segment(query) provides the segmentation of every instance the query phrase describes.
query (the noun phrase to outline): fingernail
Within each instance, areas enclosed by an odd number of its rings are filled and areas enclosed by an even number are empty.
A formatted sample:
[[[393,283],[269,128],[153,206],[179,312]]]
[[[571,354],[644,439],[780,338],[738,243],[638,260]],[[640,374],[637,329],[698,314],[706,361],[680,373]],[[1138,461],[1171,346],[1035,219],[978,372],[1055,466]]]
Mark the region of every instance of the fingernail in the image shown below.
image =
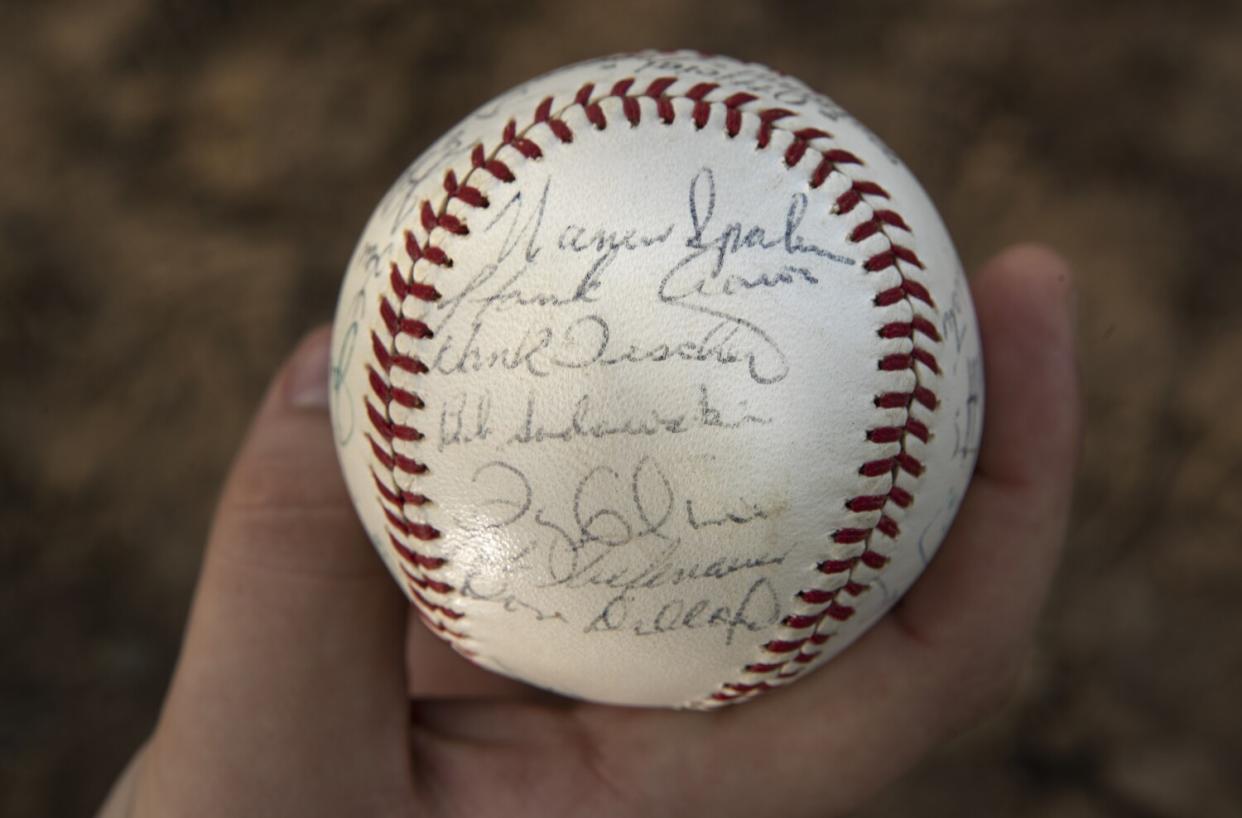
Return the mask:
[[[285,385],[285,397],[288,404],[295,408],[312,409],[322,409],[328,406],[328,387],[330,363],[330,332],[320,331],[303,340],[289,362]]]

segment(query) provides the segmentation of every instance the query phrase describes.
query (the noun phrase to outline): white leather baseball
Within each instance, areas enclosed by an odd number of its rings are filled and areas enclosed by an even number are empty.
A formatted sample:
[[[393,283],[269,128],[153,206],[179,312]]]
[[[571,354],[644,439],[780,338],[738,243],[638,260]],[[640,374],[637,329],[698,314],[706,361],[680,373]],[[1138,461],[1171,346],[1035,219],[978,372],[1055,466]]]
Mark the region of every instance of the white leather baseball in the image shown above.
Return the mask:
[[[333,421],[345,477],[363,524],[387,566],[432,629],[480,665],[552,690],[612,704],[699,707],[739,701],[804,675],[860,636],[915,581],[947,531],[970,476],[981,428],[982,374],[975,320],[960,263],[934,207],[911,174],[879,140],[830,100],[763,66],[689,53],[645,53],[588,61],[533,80],[480,107],[417,159],[378,204],[347,269],[334,327]]]

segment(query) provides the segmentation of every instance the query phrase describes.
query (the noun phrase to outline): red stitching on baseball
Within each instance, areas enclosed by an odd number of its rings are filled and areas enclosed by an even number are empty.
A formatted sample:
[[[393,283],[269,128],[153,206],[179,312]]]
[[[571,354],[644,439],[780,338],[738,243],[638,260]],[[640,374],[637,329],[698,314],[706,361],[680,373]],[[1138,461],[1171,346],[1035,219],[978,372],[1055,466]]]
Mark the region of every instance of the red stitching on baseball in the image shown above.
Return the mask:
[[[442,535],[435,527],[425,523],[411,521],[403,516],[399,516],[386,507],[384,512],[392,526],[402,533],[420,540],[427,541],[438,539]]]
[[[423,374],[428,371],[427,367],[416,357],[396,352],[391,352],[384,346],[383,342],[376,333],[372,330],[372,341],[373,351],[377,362],[385,372],[395,368],[403,370],[413,374]]]
[[[425,575],[412,571],[406,566],[402,565],[402,569],[410,583],[422,591],[431,591],[441,594],[447,594],[452,592],[456,589],[451,585],[444,582],[432,579],[428,579]]]
[[[410,230],[404,236],[411,267],[405,276],[394,263],[389,284],[396,303],[382,296],[379,314],[391,339],[387,344],[372,331],[373,366],[367,366],[371,390],[383,409],[366,399],[366,411],[376,438],[366,434],[376,460],[389,474],[421,475],[427,466],[395,449],[394,442],[416,443],[423,435],[411,425],[392,421],[390,406],[421,410],[425,404],[416,393],[396,386],[389,376],[394,368],[415,376],[429,371],[419,358],[397,351],[397,338],[427,339],[432,332],[424,322],[404,316],[401,305],[408,297],[429,303],[441,298],[434,286],[413,278],[419,260],[447,270],[454,262],[444,249],[430,241],[436,229],[458,237],[470,235],[466,221],[446,210],[451,200],[470,208],[488,208],[488,197],[467,182],[471,173],[484,172],[504,184],[515,180],[513,167],[497,156],[501,148],[513,148],[524,161],[541,160],[544,150],[527,134],[541,124],[562,144],[573,143],[573,130],[553,111],[554,99],[547,96],[536,105],[530,125],[521,130],[512,118],[504,125],[499,143],[489,155],[480,143],[469,151],[470,169],[460,181],[452,169],[444,174],[445,197],[438,209],[429,201],[422,202],[417,218],[426,236],[421,245]],[[889,560],[867,546],[875,532],[891,538],[901,533],[895,520],[882,512],[890,504],[903,509],[914,501],[910,492],[896,484],[898,473],[921,475],[925,466],[905,449],[907,436],[927,443],[931,430],[908,412],[916,404],[932,411],[939,405],[935,394],[918,380],[920,367],[939,373],[935,355],[918,340],[941,341],[934,323],[916,311],[908,321],[887,322],[877,332],[882,339],[911,341],[909,352],[888,352],[876,361],[881,371],[913,371],[917,382],[910,391],[881,393],[872,400],[877,409],[906,409],[905,421],[867,430],[867,441],[899,448],[895,454],[863,462],[857,472],[864,477],[891,476],[888,492],[848,498],[844,506],[853,513],[880,513],[873,526],[840,528],[829,536],[838,545],[862,544],[862,552],[854,558],[822,561],[816,567],[823,575],[848,577],[837,589],[801,589],[798,599],[819,609],[785,617],[786,628],[812,631],[798,638],[770,640],[763,649],[780,657],[778,661],[749,663],[743,671],[784,680],[794,677],[817,656],[832,634],[816,630],[825,619],[846,622],[855,610],[838,597],[862,595],[869,586],[849,578],[859,565],[879,571]],[[653,99],[660,122],[671,125],[676,119],[675,98],[691,101],[690,119],[697,130],[708,126],[715,108],[724,109],[723,131],[732,139],[741,133],[744,113],[757,117],[756,148],[766,149],[781,121],[796,114],[784,108],[745,109],[759,97],[741,90],[717,100],[708,99],[719,89],[718,83],[698,82],[680,94],[669,94],[679,77],[658,77],[636,94],[633,77],[615,81],[606,93],[596,97],[594,82],[579,87],[569,106],[580,106],[588,122],[601,131],[609,125],[601,100],[619,98],[622,114],[632,127],[641,124],[641,98]],[[424,592],[449,593],[452,587],[425,574],[445,566],[443,558],[427,556],[405,545],[396,534],[428,541],[441,536],[434,526],[407,518],[405,508],[430,503],[424,495],[391,488],[376,474],[375,483],[390,526],[389,538],[404,562],[411,593],[428,625],[456,643],[468,637],[436,619],[462,619],[462,613],[428,599]],[[888,208],[873,208],[870,217],[853,228],[847,239],[855,244],[880,235],[888,245],[863,260],[864,271],[877,274],[896,270],[901,282],[878,292],[872,301],[877,307],[918,302],[935,309],[929,290],[908,274],[924,267],[916,252],[887,234],[889,229],[912,232],[900,213]],[[843,165],[865,165],[855,153],[836,147],[818,148],[812,143],[833,137],[819,128],[786,129],[792,138],[783,155],[786,166],[796,168],[812,150],[818,157],[809,178],[810,188],[820,188]],[[873,181],[851,178],[849,187],[834,199],[832,213],[846,215],[869,199],[890,199],[890,193]],[[709,697],[716,701],[733,701],[776,687],[763,680],[754,683],[728,682]]]
[[[367,367],[368,379],[374,394],[386,404],[395,402],[404,407],[414,409],[423,409],[425,404],[417,395],[391,385],[368,364]]]
[[[553,102],[553,97],[547,97],[537,106],[533,124],[546,124],[560,142],[567,144],[573,141],[572,130],[560,119],[551,117],[551,106]]]
[[[485,171],[503,183],[511,183],[515,179],[514,175],[508,165],[498,159],[486,157],[482,144],[480,144],[475,146],[471,154],[471,160],[473,168]]]
[[[865,541],[870,534],[871,529],[865,528],[841,528],[832,533],[831,538],[833,542],[840,544],[853,544]]]
[[[855,512],[863,512],[879,510],[888,502],[888,495],[865,495],[855,497],[845,501],[844,505],[848,509]]]
[[[412,426],[393,423],[387,420],[375,407],[369,399],[364,399],[367,415],[374,430],[387,441],[391,441],[395,439],[410,441],[420,440],[425,436]]]
[[[455,173],[450,169],[446,174],[443,185],[449,199],[456,199],[471,207],[480,208],[487,208],[490,204],[488,200],[477,188],[466,185],[459,185]]]
[[[429,501],[423,494],[402,490],[394,491],[386,486],[372,470],[372,477],[377,489],[386,500],[395,505],[409,504],[414,505],[422,505]]]
[[[818,571],[831,575],[851,571],[857,562],[857,558],[841,560],[826,560],[816,565]],[[828,602],[832,597],[832,592],[825,591],[815,592],[809,590],[801,592],[801,597],[804,601],[813,603],[818,602]],[[822,597],[817,595],[822,593]]]
[[[666,97],[665,93],[668,88],[677,82],[678,77],[662,77],[653,80],[649,85],[644,93],[647,97],[655,98]]]
[[[542,158],[542,151],[537,144],[527,138],[516,135],[516,120],[510,119],[503,132],[502,145],[508,145],[513,147],[527,159],[537,159]]]
[[[777,663],[752,663],[745,666],[744,670],[749,673],[767,673],[777,671],[785,665],[782,661]]]
[[[888,562],[889,558],[872,551],[865,551],[860,557],[860,561],[868,567],[877,570],[885,566]]]
[[[883,443],[900,442],[904,434],[904,427],[878,427],[868,430],[866,434],[866,439],[871,442],[876,443]]]
[[[436,570],[447,563],[443,558],[431,557],[408,547],[390,534],[389,536],[390,542],[398,552],[409,562],[421,568],[428,570]]]
[[[433,334],[429,327],[423,322],[413,319],[409,319],[399,315],[386,297],[382,297],[380,309],[381,317],[391,335],[402,334],[407,334],[419,339],[431,338]],[[423,287],[427,285],[414,285],[409,289],[413,290],[416,287]],[[435,298],[429,298],[424,300],[435,300],[439,297],[437,292]]]
[[[913,418],[909,418],[904,427],[904,431],[924,443],[929,443],[931,435],[930,431],[924,423]]]
[[[866,462],[859,469],[859,474],[869,477],[891,473],[894,467],[895,462],[895,458],[885,458]]]
[[[411,581],[406,584],[416,603],[428,614],[432,612],[451,620],[457,620],[463,617],[463,613],[434,602],[427,598],[424,592],[426,589],[420,587],[417,583]],[[403,563],[401,569],[410,579],[414,572],[410,571]]]

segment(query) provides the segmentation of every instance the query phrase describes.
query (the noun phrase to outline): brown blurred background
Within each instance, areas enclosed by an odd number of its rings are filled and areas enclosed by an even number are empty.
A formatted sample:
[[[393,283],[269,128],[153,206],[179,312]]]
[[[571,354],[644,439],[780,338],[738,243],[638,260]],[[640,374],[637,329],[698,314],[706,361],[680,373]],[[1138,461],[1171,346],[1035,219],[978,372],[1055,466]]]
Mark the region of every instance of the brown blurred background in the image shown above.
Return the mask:
[[[938,202],[969,268],[1009,241],[1032,238],[1056,244],[1080,270],[1081,343],[1091,422],[1069,551],[1041,630],[1036,657],[1018,701],[1001,717],[944,748],[864,811],[867,816],[1242,816],[1242,454],[1242,251],[1242,4],[1004,0],[773,3],[630,0],[614,11],[584,0],[545,0],[518,8],[480,3],[322,2],[277,9],[254,3],[170,1],[4,3],[0,15],[0,814],[16,816],[86,816],[152,724],[173,662],[217,485],[270,373],[301,333],[330,316],[341,272],[367,215],[392,178],[439,133],[486,98],[531,75],[580,58],[634,48],[687,46],[762,61],[808,80],[868,123],[904,157]]]

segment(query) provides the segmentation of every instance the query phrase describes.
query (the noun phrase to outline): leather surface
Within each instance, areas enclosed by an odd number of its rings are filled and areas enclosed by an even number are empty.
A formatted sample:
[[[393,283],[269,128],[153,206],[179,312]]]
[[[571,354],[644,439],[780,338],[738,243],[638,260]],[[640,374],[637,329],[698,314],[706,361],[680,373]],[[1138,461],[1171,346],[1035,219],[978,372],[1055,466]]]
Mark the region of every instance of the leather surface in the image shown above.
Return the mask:
[[[968,482],[981,429],[982,371],[975,322],[960,264],[937,213],[915,179],[872,134],[827,99],[761,66],[682,53],[608,58],[577,65],[526,83],[480,108],[418,158],[380,202],[347,269],[335,323],[333,419],[344,472],[364,526],[389,568],[436,629],[481,665],[572,696],[622,704],[696,706],[746,698],[820,665],[867,629],[911,584],[938,548]],[[935,393],[935,409],[917,402],[881,409],[875,397],[917,388]],[[930,323],[937,336],[882,337],[881,329],[919,317]],[[393,292],[391,265],[406,280],[435,286],[436,302]],[[931,304],[909,296],[879,307],[876,297],[906,281],[926,287]],[[445,193],[448,171],[488,199],[485,209]],[[379,365],[372,343],[425,365],[425,373]],[[897,467],[866,477],[860,466],[900,456],[917,459],[921,474]],[[432,336],[393,328],[379,310],[385,299]],[[386,438],[368,417],[367,402],[395,429],[417,429],[422,439]],[[373,374],[424,404],[414,409],[377,393]],[[810,180],[828,150],[852,154],[814,187]],[[869,430],[908,428],[912,418],[929,433],[876,442]],[[511,181],[471,162],[476,144],[510,171]],[[925,359],[896,370],[879,364],[918,346]],[[423,250],[437,247],[452,266],[408,253],[405,230]],[[840,204],[860,180],[882,187],[848,208]],[[377,485],[429,498],[421,505],[386,500]],[[536,111],[551,96],[550,113],[573,134],[566,142]],[[897,245],[918,259],[867,269]],[[423,466],[425,473],[385,465],[375,448]],[[901,218],[858,241],[882,209]],[[857,497],[890,498],[869,511],[846,508]],[[421,540],[393,523],[404,525],[433,527],[438,536]],[[450,217],[428,230],[422,204]],[[417,565],[393,546],[394,538],[426,558]],[[642,91],[665,76],[664,103]],[[527,145],[503,144],[508,121]],[[847,616],[824,615],[828,593]],[[825,572],[831,561],[853,561],[849,572]],[[695,98],[686,93],[704,81],[719,85]],[[629,77],[628,100],[609,91]],[[762,111],[790,111],[767,126]],[[791,147],[801,140],[804,154],[790,166]],[[739,91],[757,98],[728,106]],[[574,99],[588,82],[587,105]]]

